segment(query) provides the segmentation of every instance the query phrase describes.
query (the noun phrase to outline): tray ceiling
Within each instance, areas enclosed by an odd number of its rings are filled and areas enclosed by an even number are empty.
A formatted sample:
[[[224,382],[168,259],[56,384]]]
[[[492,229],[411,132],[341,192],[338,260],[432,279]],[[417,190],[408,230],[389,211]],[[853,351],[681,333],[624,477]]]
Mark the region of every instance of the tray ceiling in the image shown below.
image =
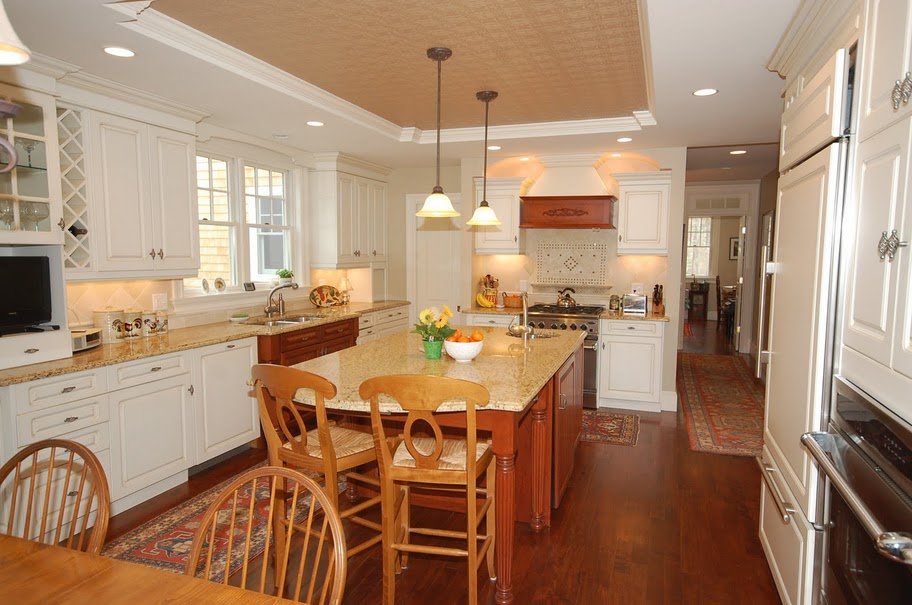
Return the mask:
[[[193,0],[155,0],[152,8],[403,127],[435,128],[436,64],[424,55],[431,46],[449,46],[454,56],[443,64],[443,99],[442,118],[443,128],[476,126],[483,121],[483,105],[474,98],[476,90],[495,89],[501,94],[491,107],[491,124],[518,124],[630,116],[633,111],[650,110],[649,86],[637,0],[498,1],[476,0],[431,3],[418,0],[322,2],[302,2],[298,0]]]

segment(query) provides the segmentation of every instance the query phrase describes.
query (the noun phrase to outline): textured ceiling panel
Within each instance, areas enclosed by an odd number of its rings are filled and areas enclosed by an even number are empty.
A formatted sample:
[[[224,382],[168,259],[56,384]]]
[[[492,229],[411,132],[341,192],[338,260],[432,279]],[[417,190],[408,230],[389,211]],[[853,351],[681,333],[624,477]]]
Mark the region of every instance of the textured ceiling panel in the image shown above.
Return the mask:
[[[495,89],[501,94],[491,107],[491,125],[630,116],[631,111],[649,109],[637,0],[458,0],[449,2],[345,0],[320,2],[296,0],[155,0],[152,8],[404,127],[434,128],[435,121],[436,65],[424,52],[431,46],[448,46],[454,55],[443,64],[443,128],[476,126],[483,122],[483,104],[475,99],[476,90]]]

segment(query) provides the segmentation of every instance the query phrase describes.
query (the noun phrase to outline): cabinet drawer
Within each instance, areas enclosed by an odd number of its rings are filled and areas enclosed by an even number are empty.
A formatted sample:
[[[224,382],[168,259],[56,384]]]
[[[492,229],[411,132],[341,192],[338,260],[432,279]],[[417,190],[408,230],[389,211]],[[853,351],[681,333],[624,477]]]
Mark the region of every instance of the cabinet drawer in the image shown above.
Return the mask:
[[[383,323],[401,320],[402,319],[407,319],[408,311],[408,307],[400,307],[402,308],[393,309],[385,311],[375,312],[376,318],[376,323]]]
[[[359,329],[363,330],[373,325],[377,320],[377,314],[373,313],[365,313],[359,317]]]
[[[466,314],[466,324],[473,326],[508,326],[515,320],[516,316],[514,315],[476,314]]]
[[[279,364],[285,366],[289,366],[316,358],[322,355],[323,345],[318,343],[311,346],[295,349],[286,352],[282,352],[280,357]]]
[[[109,417],[108,401],[106,394],[95,398],[90,398],[70,405],[33,412],[19,416],[17,420],[17,436],[18,446],[22,447],[36,441],[57,437],[76,430],[98,424],[107,421]]]
[[[281,343],[280,348],[282,352],[286,351],[315,345],[320,342],[320,328],[312,328],[293,331],[281,335]]]
[[[17,413],[24,413],[94,396],[106,392],[106,377],[104,369],[98,369],[49,378],[13,386],[14,397],[17,405]]]
[[[325,355],[351,347],[354,343],[350,336],[343,336],[341,337],[325,341],[322,350],[321,354]]]
[[[353,338],[356,332],[355,324],[354,321],[349,320],[342,322],[338,322],[326,325],[322,327],[322,333],[324,341],[330,340],[347,336]]]
[[[109,378],[110,390],[114,390],[125,387],[133,386],[189,372],[189,364],[185,355],[180,354],[165,356],[159,356],[138,361],[116,365],[109,368]]]
[[[658,322],[648,321],[601,320],[601,334],[621,334],[632,335],[655,336],[661,335],[661,327]]]
[[[780,596],[784,605],[794,605],[813,602],[813,564],[818,535],[804,518],[799,510],[794,513],[788,522],[784,522],[775,502],[775,497],[764,482],[761,496],[759,537]]]

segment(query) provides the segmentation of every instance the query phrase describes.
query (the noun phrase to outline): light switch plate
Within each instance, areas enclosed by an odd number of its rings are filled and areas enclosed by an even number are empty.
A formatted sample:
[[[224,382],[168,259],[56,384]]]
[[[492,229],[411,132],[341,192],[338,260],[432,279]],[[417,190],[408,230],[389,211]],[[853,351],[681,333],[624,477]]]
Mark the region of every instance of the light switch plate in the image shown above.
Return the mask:
[[[152,295],[152,304],[153,310],[168,310],[168,295],[164,293],[158,293]]]

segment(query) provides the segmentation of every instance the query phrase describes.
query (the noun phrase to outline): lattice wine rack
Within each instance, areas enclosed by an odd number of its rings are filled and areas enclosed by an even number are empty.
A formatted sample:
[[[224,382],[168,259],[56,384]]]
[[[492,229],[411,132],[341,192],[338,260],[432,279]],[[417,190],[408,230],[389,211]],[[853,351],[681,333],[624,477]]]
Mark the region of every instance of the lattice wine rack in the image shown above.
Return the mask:
[[[60,155],[61,182],[64,228],[64,265],[66,269],[86,270],[91,268],[91,257],[86,184],[85,126],[81,110],[60,105],[57,109],[57,121]]]

